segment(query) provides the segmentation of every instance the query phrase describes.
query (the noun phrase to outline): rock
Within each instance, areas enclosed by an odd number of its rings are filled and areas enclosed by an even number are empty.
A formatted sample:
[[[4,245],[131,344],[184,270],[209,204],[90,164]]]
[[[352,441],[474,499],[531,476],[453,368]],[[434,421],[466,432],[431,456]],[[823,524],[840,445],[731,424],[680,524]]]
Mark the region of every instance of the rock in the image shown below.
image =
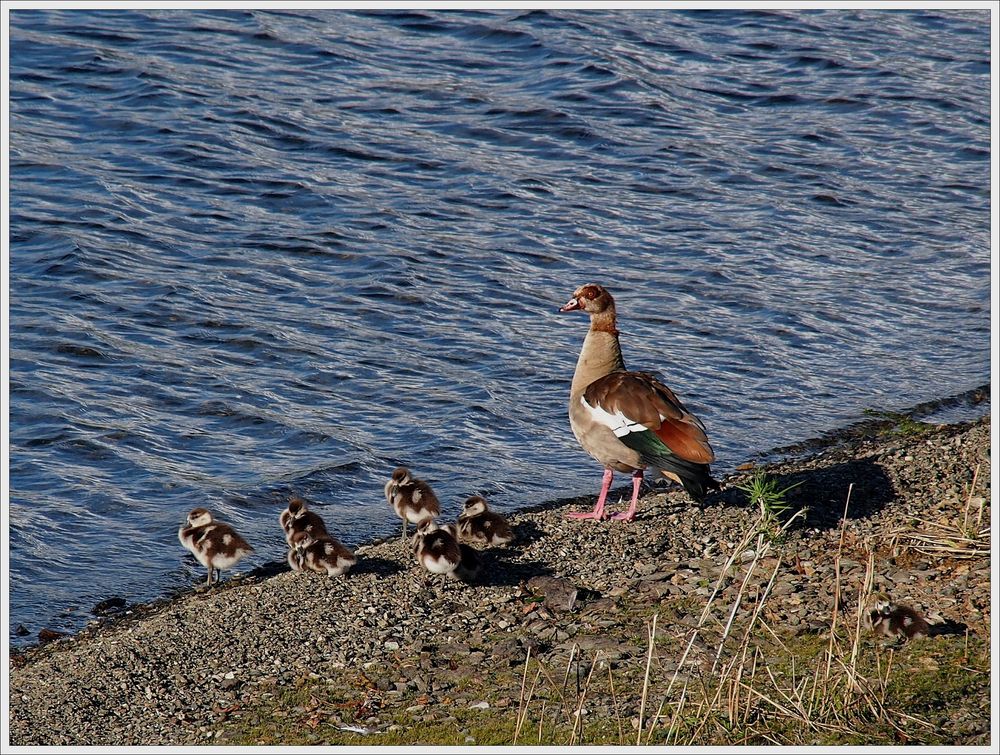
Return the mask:
[[[125,599],[119,596],[115,596],[98,602],[93,608],[91,612],[96,615],[102,616],[118,612],[124,610],[127,604]]]
[[[562,611],[570,611],[574,608],[578,594],[578,588],[565,579],[545,576],[537,576],[528,580],[526,586],[534,593],[543,597],[546,606],[553,610]]]
[[[652,582],[668,580],[672,578],[675,574],[675,572],[665,571],[656,571],[643,575],[640,579],[645,582]]]
[[[37,636],[40,642],[45,643],[51,642],[67,636],[65,633],[45,628],[44,628],[39,631]]]

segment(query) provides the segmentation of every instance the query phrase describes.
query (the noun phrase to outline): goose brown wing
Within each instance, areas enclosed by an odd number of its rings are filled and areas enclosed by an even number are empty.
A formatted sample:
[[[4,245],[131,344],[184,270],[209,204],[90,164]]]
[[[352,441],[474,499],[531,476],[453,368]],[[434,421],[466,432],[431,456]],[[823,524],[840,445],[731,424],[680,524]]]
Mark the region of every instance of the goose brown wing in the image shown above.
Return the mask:
[[[650,374],[638,372],[615,371],[591,383],[584,392],[583,400],[596,420],[607,426],[621,439],[630,434],[648,431],[654,433],[675,456],[692,463],[707,464],[714,461],[714,453],[708,441],[703,424],[689,412],[669,388]]]

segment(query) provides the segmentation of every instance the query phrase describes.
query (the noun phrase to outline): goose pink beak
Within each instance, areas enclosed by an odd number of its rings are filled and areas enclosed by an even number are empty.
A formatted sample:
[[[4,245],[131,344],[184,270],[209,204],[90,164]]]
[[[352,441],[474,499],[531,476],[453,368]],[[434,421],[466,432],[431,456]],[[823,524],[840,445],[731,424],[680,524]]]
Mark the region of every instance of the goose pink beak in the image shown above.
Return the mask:
[[[564,305],[558,310],[561,312],[567,312],[582,309],[582,306],[578,298],[572,298]]]

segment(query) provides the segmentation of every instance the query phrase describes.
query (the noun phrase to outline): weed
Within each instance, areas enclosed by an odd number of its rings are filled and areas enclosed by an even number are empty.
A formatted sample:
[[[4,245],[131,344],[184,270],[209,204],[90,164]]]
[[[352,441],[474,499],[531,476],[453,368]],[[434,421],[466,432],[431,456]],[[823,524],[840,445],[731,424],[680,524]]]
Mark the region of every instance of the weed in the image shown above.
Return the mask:
[[[759,508],[762,521],[765,527],[775,524],[783,523],[792,509],[792,505],[786,501],[786,494],[791,490],[801,485],[804,480],[779,490],[777,480],[769,476],[763,468],[757,468],[753,473],[749,480],[745,483],[736,487],[747,495],[751,505]]]
[[[910,437],[922,434],[932,427],[928,424],[914,419],[909,415],[886,411],[870,409],[866,409],[861,413],[880,421],[885,425],[877,430],[880,436],[888,436]]]

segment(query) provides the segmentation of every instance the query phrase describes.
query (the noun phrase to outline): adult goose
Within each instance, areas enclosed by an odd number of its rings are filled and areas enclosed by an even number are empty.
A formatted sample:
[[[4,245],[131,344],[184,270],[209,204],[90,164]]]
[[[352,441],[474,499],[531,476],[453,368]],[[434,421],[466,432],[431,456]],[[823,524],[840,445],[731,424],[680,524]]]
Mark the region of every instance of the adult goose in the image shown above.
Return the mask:
[[[605,500],[616,470],[633,474],[632,500],[627,511],[613,515],[613,519],[631,521],[635,518],[638,495],[645,469],[652,468],[664,476],[680,483],[695,501],[702,501],[707,488],[718,488],[718,483],[711,478],[709,464],[715,459],[702,422],[689,412],[669,388],[650,374],[626,371],[619,341],[614,300],[607,290],[594,283],[577,288],[570,300],[560,308],[561,312],[580,310],[590,314],[590,326],[577,363],[570,391],[569,416],[572,430],[583,448],[605,468],[601,491],[593,512],[571,512],[570,518],[605,519]]]

